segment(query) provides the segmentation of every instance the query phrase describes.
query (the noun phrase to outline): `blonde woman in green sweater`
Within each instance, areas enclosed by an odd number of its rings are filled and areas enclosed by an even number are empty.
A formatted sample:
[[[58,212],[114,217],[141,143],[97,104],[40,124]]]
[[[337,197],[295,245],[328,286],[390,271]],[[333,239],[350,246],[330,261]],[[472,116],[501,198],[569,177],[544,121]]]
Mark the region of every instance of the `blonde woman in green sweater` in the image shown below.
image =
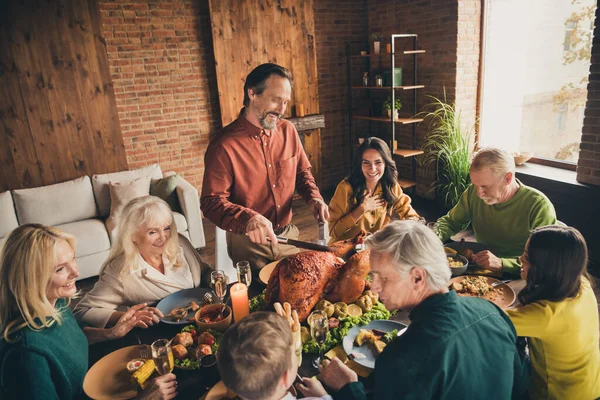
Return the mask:
[[[138,308],[131,308],[112,329],[86,328],[85,334],[79,327],[68,305],[70,300],[77,292],[75,281],[79,275],[75,257],[75,237],[54,228],[38,224],[28,224],[16,228],[5,239],[0,256],[0,398],[4,400],[13,399],[74,399],[82,396],[82,385],[88,366],[88,343],[122,337],[141,321],[151,318]],[[142,394],[142,398],[149,396],[166,399],[176,396],[176,383],[174,374],[168,374],[156,379]]]
[[[531,370],[530,397],[534,399],[595,399],[600,397],[600,372],[599,321],[596,298],[591,285],[591,279],[587,273],[588,251],[585,241],[580,232],[570,227],[548,226],[534,230],[521,257],[522,264],[521,277],[528,283],[518,296],[522,306],[507,312],[519,336],[528,337],[529,352],[531,359]]]
[[[537,227],[556,224],[556,215],[553,205],[543,193],[525,185],[515,178],[515,166],[513,156],[504,150],[493,148],[483,148],[474,155],[470,168],[470,178],[472,183],[462,195],[458,204],[451,209],[448,214],[438,220],[440,238],[444,243],[455,234],[471,225],[478,243],[494,249],[494,252],[487,250],[476,253],[472,260],[481,267],[499,273],[506,273],[518,276],[520,268],[518,257],[522,252],[531,230]]]

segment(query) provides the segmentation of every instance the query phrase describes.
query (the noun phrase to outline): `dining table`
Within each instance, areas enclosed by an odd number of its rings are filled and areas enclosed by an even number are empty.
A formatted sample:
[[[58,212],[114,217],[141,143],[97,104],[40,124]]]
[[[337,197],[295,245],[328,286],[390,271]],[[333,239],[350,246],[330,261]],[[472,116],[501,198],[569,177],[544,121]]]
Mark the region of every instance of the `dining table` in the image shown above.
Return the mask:
[[[139,344],[139,343],[149,345],[156,340],[164,338],[169,339],[173,338],[185,325],[166,324],[162,322],[145,329],[135,328],[122,338],[89,345],[89,367],[93,366],[98,360],[111,353],[122,348]],[[216,366],[194,370],[186,370],[175,368],[173,372],[177,376],[178,388],[177,399],[190,399],[199,400],[221,379]],[[303,354],[302,363],[299,367],[299,374],[303,377],[311,377],[319,373],[312,365],[317,355],[313,354]],[[248,291],[249,299],[264,291],[265,286],[257,280],[253,281]],[[390,319],[410,326],[409,312],[405,311],[397,311]],[[525,287],[525,281],[519,279],[506,282],[517,294]],[[369,385],[369,378],[362,379],[368,389]],[[514,307],[519,305],[517,298],[510,308]],[[90,399],[84,394],[83,399]]]

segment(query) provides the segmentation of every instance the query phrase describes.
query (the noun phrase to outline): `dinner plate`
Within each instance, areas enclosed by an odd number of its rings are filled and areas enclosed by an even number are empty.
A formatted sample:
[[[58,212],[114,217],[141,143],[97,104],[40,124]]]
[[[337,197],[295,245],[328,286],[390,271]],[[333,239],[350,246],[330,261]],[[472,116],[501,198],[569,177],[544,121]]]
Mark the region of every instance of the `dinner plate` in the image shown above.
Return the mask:
[[[280,260],[278,260],[270,263],[264,266],[259,272],[259,281],[266,285],[267,285],[271,274]]]
[[[514,290],[508,285],[504,283],[497,279],[487,276],[481,276],[486,279],[489,284],[497,283],[497,285],[494,292],[486,294],[485,296],[478,296],[467,294],[457,293],[461,296],[478,297],[486,299],[493,302],[498,306],[502,308],[507,308],[512,305],[516,298],[516,294]],[[450,279],[450,289],[453,282],[460,282],[469,276],[459,276]],[[475,277],[472,274],[471,277]]]
[[[191,301],[200,302],[205,294],[211,290],[207,288],[197,287],[196,288],[184,289],[171,294],[160,301],[156,306],[165,316],[170,313],[173,309],[181,307],[188,307]],[[168,324],[186,325],[194,322],[192,321],[188,321],[189,318],[193,318],[195,312],[190,310],[185,318],[178,321],[176,321],[170,317],[161,318],[161,321]]]
[[[91,398],[100,400],[105,399],[130,399],[134,397],[138,394],[136,385],[131,382],[131,375],[127,370],[127,364],[130,360],[140,357],[140,352],[138,344],[117,350],[105,356],[98,361],[90,368],[85,377],[83,384],[84,393]]]
[[[367,357],[363,359],[354,358],[354,362],[368,368],[374,368],[375,364],[376,355],[369,345],[365,344],[362,346],[355,346],[354,341],[360,330],[361,329],[375,329],[386,332],[390,332],[396,328],[399,332],[399,336],[404,333],[403,329],[407,326],[404,324],[396,321],[388,320],[375,320],[366,325],[361,326],[357,325],[351,328],[343,340],[343,347],[347,354],[356,353],[364,354]]]

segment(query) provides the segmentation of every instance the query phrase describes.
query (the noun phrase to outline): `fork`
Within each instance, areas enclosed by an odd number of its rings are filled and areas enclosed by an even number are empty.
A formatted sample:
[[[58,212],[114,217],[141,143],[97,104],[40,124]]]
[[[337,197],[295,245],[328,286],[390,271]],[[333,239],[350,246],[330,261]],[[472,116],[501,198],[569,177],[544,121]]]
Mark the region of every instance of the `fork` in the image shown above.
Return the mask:
[[[135,336],[137,340],[140,351],[140,357],[144,359],[150,359],[151,357],[151,355],[149,351],[148,350],[147,345],[141,343],[141,340],[138,334],[136,332]]]
[[[495,282],[491,284],[492,287],[496,287],[502,284],[507,284],[513,280],[502,280],[504,281]]]

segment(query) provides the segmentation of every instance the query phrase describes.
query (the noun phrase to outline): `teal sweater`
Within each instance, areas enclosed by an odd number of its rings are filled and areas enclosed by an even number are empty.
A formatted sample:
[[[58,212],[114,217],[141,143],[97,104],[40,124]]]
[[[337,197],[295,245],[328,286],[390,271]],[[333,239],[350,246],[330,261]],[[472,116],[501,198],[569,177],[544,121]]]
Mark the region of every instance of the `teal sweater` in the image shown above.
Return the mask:
[[[494,250],[495,255],[502,259],[503,272],[519,276],[520,264],[517,258],[522,254],[531,230],[537,227],[556,224],[557,220],[554,208],[549,199],[541,192],[535,189],[524,185],[518,180],[520,187],[514,196],[506,202],[500,204],[488,205],[478,197],[474,186],[470,185],[461,197],[458,204],[450,210],[448,214],[438,220],[441,240],[445,243],[452,236],[467,227],[471,223],[477,242],[489,247]]]
[[[26,327],[19,331],[19,340],[14,343],[7,343],[4,339],[0,339],[0,398],[4,400],[21,399],[33,400],[40,399],[59,399],[63,400],[81,398],[83,381],[88,367],[88,344],[87,339],[75,320],[71,311],[64,300],[59,300],[56,308],[62,308],[62,324],[55,323],[49,328],[38,331],[34,331]]]
[[[519,354],[516,343],[517,336],[514,327],[503,311],[490,302],[479,298],[459,297],[453,290],[445,294],[434,295],[415,307],[410,314],[411,324],[404,334],[386,347],[382,354],[377,358],[374,371],[374,400],[417,399],[503,399],[520,398],[526,393],[529,381],[528,364]],[[357,382],[346,385],[333,395],[334,399],[366,399],[363,383]]]

